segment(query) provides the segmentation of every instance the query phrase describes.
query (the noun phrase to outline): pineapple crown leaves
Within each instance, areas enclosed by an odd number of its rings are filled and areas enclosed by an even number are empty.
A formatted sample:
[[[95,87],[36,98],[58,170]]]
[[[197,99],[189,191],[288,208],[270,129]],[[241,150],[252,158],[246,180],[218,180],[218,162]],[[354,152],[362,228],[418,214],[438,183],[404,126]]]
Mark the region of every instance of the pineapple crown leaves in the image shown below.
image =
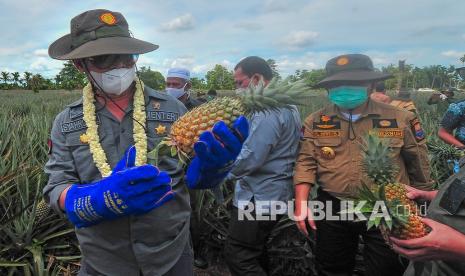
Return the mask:
[[[364,143],[360,144],[363,152],[362,169],[366,174],[375,184],[380,185],[391,183],[394,179],[396,174],[397,174],[398,168],[394,162],[392,156],[392,151],[389,146],[389,140],[380,138],[374,133],[369,133],[364,139]]]
[[[372,189],[370,189],[367,185],[363,184],[361,188],[359,188],[359,201],[365,201],[364,206],[360,210],[361,213],[368,216],[367,226],[369,230],[372,227],[377,227],[381,226],[385,227],[390,230],[393,228],[393,225],[407,224],[408,222],[409,212],[404,209],[398,207],[403,206],[399,200],[395,199],[390,201],[385,198],[385,194],[384,185],[377,186]],[[385,203],[389,216],[389,218],[378,216],[372,216],[377,201],[382,201]],[[348,212],[353,212],[356,210],[350,210]]]
[[[241,97],[247,113],[250,113],[258,111],[265,111],[270,109],[283,108],[290,108],[291,105],[301,105],[305,96],[306,98],[309,87],[303,79],[292,83],[288,83],[283,81],[279,81],[275,78],[273,78],[267,87],[262,76],[259,82],[257,85],[250,84],[245,90]]]

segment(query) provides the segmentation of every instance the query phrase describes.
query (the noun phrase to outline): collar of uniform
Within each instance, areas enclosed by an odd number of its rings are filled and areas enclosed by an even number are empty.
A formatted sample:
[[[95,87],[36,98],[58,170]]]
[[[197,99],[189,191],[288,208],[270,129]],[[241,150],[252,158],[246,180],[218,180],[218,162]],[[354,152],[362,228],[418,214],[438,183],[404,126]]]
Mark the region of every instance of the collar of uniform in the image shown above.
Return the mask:
[[[363,110],[362,110],[360,118],[363,118],[369,116],[380,116],[381,112],[378,102],[368,99],[367,104],[366,102]],[[339,119],[347,121],[349,120],[344,116],[342,114],[339,108],[334,104],[329,107],[328,109],[328,114],[324,114],[327,115],[336,115]]]
[[[70,107],[71,108],[75,107],[80,106],[83,104],[83,99],[81,98],[76,101],[72,103],[67,105],[66,107]]]
[[[169,96],[170,97],[168,94],[157,91],[147,86],[144,86],[144,92],[146,107],[150,102],[151,98],[154,98],[160,100],[169,100]]]

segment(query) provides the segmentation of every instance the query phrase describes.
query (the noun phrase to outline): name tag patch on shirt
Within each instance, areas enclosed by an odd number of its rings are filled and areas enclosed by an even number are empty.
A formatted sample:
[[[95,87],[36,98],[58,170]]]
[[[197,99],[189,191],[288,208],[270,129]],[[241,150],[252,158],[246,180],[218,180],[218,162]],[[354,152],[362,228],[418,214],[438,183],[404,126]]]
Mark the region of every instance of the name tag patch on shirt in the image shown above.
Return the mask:
[[[404,136],[403,130],[399,129],[374,129],[369,132],[381,138],[403,138]]]
[[[326,138],[337,137],[341,137],[341,131],[312,131],[311,134],[312,137],[315,138]]]
[[[61,125],[61,129],[62,133],[68,133],[77,131],[88,128],[87,127],[86,124],[83,118],[69,122],[63,123]],[[97,124],[100,124],[100,120],[98,115],[97,114],[96,119]]]
[[[176,121],[179,117],[179,113],[175,112],[163,111],[159,110],[161,111],[148,111],[147,114],[147,120],[152,121],[171,122],[172,122]]]

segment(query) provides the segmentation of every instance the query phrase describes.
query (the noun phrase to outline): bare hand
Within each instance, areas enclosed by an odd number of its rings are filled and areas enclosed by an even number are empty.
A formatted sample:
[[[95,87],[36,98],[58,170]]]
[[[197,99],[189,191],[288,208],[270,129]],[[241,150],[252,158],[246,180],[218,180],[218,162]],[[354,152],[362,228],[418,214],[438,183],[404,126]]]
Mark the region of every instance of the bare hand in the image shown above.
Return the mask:
[[[309,234],[307,230],[306,221],[307,221],[313,231],[316,231],[316,226],[315,222],[313,218],[312,210],[310,209],[306,203],[301,202],[297,203],[296,201],[296,206],[295,210],[294,215],[296,222],[297,227],[301,232],[307,236],[309,236]]]
[[[418,189],[415,188],[408,185],[404,185],[406,190],[407,190],[407,197],[412,200],[424,200],[429,201],[429,202],[433,200],[437,193],[437,190],[433,191],[426,191]]]
[[[461,261],[465,258],[465,235],[448,226],[430,219],[422,218],[423,223],[427,224],[432,230],[428,235],[420,238],[407,240],[402,240],[391,237],[390,238],[393,245],[393,250],[402,255],[414,261],[442,260]]]

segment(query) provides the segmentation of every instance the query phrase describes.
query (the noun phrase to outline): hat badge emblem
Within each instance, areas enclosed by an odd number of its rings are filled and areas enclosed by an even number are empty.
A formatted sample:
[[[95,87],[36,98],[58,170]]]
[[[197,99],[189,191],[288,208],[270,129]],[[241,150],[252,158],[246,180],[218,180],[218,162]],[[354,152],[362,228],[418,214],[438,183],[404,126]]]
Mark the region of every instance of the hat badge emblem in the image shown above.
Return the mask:
[[[348,64],[349,63],[349,59],[346,57],[341,57],[337,59],[336,64],[340,66],[343,66]]]
[[[108,25],[112,25],[116,24],[116,20],[115,16],[111,13],[104,13],[100,15],[100,20],[104,23]]]

